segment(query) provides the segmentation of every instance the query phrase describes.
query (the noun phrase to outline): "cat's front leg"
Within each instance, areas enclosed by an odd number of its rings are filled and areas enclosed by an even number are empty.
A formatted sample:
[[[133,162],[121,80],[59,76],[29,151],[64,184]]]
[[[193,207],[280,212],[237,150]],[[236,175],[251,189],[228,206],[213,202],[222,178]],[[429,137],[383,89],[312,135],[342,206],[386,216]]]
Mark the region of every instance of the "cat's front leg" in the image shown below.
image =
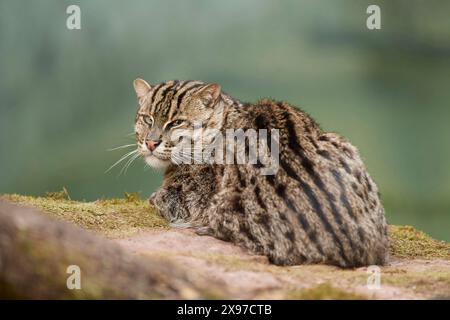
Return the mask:
[[[189,212],[186,209],[178,190],[171,188],[162,188],[157,191],[151,195],[149,200],[150,204],[154,206],[165,219],[172,224],[175,224],[175,226],[181,225],[186,222],[189,216]]]
[[[153,192],[149,198],[149,203],[163,215],[164,207],[165,207],[163,201],[163,194],[167,191],[161,188],[154,192]]]
[[[202,226],[194,229],[196,234],[200,236],[214,236],[214,230],[208,226]]]

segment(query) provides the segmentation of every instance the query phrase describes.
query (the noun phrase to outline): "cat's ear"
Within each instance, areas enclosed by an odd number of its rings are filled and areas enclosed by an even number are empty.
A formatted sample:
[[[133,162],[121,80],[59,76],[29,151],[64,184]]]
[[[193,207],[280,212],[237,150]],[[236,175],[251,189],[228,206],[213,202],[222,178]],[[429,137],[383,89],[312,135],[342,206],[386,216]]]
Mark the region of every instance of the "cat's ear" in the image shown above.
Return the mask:
[[[151,89],[151,87],[145,80],[138,78],[133,81],[133,85],[138,99],[140,99],[144,97]]]
[[[198,89],[195,93],[196,97],[202,100],[202,101],[205,105],[209,105],[212,103],[216,102],[216,101],[219,97],[221,92],[221,88],[219,84],[215,83],[211,83],[213,84],[207,84]]]

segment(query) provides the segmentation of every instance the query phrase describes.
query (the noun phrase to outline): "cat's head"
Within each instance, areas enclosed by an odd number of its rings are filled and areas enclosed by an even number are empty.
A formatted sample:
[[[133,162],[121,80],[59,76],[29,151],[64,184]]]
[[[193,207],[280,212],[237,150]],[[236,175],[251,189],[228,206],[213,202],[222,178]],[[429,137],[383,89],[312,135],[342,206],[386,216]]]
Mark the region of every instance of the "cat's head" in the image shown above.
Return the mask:
[[[139,151],[149,165],[153,167],[164,167],[173,162],[172,153],[178,142],[177,133],[183,132],[183,129],[192,131],[194,125],[217,130],[221,128],[223,120],[223,109],[221,89],[218,84],[209,84],[198,81],[169,81],[156,85],[150,85],[142,79],[136,79],[133,84],[139,102],[139,106],[135,121],[135,131]]]

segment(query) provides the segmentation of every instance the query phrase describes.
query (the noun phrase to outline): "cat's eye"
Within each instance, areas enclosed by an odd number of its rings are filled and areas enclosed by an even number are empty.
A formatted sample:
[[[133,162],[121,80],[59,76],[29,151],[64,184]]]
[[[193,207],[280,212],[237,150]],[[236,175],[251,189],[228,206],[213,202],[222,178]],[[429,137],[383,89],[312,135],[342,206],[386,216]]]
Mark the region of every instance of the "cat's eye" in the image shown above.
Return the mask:
[[[184,120],[175,120],[171,122],[166,125],[166,129],[169,130],[172,128],[176,127],[184,123]]]
[[[147,125],[151,126],[153,125],[153,121],[151,117],[149,116],[143,116],[143,119],[144,123],[148,124]]]

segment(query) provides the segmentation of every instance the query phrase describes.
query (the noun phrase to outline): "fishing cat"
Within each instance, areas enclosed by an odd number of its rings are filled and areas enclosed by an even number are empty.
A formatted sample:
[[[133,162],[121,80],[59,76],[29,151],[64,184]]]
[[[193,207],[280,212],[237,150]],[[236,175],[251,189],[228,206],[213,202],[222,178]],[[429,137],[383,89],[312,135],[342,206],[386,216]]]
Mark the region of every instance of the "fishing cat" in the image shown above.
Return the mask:
[[[195,228],[198,235],[211,235],[219,239],[233,242],[255,254],[266,255],[270,262],[279,265],[290,265],[320,263],[335,265],[342,267],[353,267],[386,263],[388,254],[387,226],[377,187],[367,172],[356,148],[342,137],[335,133],[324,132],[309,115],[287,103],[264,99],[256,103],[243,103],[222,92],[219,84],[210,84],[197,81],[169,81],[156,85],[150,85],[142,79],[135,79],[134,86],[139,103],[135,124],[135,130],[139,152],[151,167],[166,167],[162,187],[150,197],[150,201],[165,218],[176,225],[185,225]],[[179,163],[171,156],[177,144],[171,136],[176,129],[192,129],[194,122],[200,122],[203,128],[212,132],[225,134],[226,129],[278,129],[278,170],[273,174],[260,174],[264,166],[261,162],[238,164],[204,163],[191,164]],[[212,143],[216,138],[210,136],[201,141]]]

